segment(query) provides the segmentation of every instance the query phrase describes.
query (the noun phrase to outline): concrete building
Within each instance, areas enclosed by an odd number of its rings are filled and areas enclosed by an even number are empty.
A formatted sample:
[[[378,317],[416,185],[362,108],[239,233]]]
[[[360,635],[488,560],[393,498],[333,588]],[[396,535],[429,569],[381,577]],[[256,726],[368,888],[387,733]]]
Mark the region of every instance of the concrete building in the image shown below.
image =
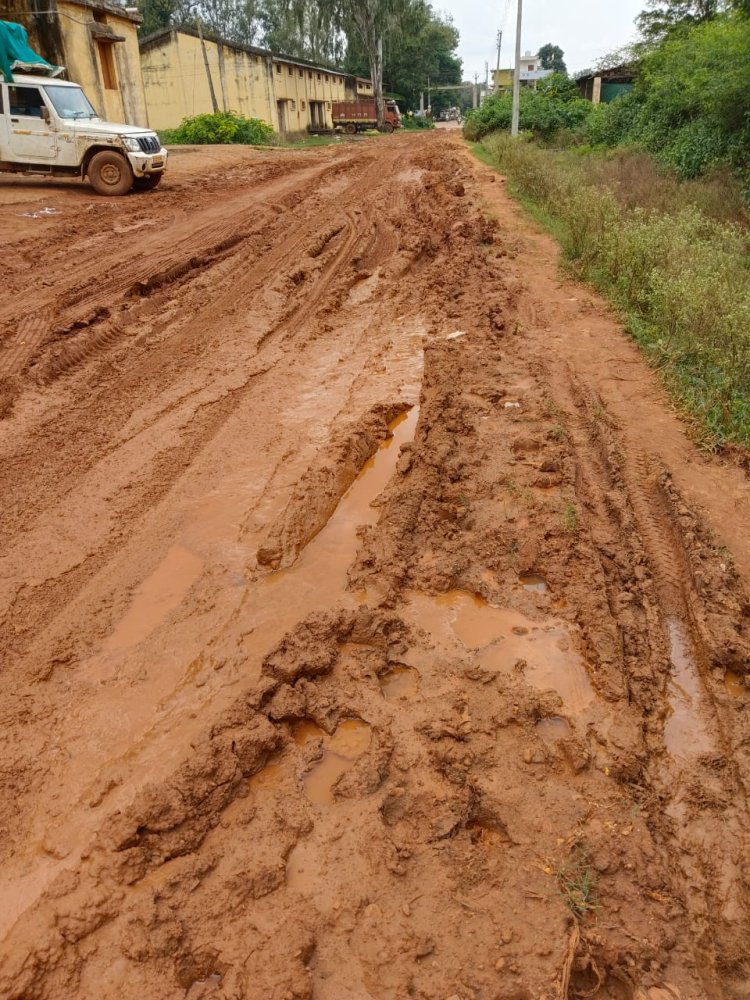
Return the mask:
[[[145,95],[141,73],[137,29],[142,20],[140,15],[108,0],[0,0],[0,18],[21,23],[27,30],[30,46],[50,63],[66,67],[64,77],[80,85],[86,93],[100,115],[107,120],[148,127]]]
[[[620,96],[631,91],[635,82],[635,70],[630,66],[625,65],[602,70],[592,71],[578,76],[576,80],[581,96],[595,104],[608,103]]]
[[[528,51],[521,57],[520,70],[520,86],[535,87],[537,82],[552,74],[552,70],[542,69],[540,57]],[[493,83],[496,90],[510,89],[513,85],[514,68],[493,70]]]
[[[282,135],[332,127],[331,102],[374,96],[371,82],[295,58],[271,53],[265,49],[242,45],[205,35],[205,59],[198,33],[187,28],[161,30],[141,40],[141,62],[150,126],[158,129],[176,127],[184,118],[213,111],[210,80],[220,109],[264,120]]]

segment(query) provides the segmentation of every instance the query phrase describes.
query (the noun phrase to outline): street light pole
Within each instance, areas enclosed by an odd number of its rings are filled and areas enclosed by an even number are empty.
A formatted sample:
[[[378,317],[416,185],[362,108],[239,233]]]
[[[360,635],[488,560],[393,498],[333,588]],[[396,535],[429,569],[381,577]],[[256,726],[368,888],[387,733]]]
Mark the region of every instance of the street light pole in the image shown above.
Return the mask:
[[[521,43],[522,21],[522,4],[523,0],[518,0],[516,36],[515,68],[513,86],[512,120],[511,129],[511,135],[516,138],[519,133],[520,86],[521,62]]]

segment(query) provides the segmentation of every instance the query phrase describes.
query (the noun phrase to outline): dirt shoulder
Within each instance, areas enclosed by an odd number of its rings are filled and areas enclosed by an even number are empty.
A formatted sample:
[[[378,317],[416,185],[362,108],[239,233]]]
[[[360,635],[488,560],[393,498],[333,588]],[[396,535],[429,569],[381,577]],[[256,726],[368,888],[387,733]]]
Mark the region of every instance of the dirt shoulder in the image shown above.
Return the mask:
[[[211,153],[184,154],[197,167],[162,190],[18,231],[3,271],[9,292],[0,308],[0,356],[6,403],[0,426],[0,470],[5,512],[0,537],[3,889],[0,996],[11,998],[186,998],[441,1000],[739,1000],[747,995],[749,665],[745,486],[738,470],[698,453],[610,313],[594,295],[559,277],[553,245],[527,223],[452,133],[429,133],[326,149],[247,155],[217,177]],[[24,269],[38,279],[33,312],[21,290]]]

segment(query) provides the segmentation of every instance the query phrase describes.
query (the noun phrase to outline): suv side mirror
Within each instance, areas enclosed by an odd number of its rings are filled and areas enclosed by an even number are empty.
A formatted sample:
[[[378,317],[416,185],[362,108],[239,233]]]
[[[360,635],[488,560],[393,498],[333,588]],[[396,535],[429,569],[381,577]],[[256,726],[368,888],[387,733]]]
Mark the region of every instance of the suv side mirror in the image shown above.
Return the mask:
[[[41,118],[48,123],[50,122],[50,113],[48,108],[44,105],[42,105],[40,110],[41,114]]]

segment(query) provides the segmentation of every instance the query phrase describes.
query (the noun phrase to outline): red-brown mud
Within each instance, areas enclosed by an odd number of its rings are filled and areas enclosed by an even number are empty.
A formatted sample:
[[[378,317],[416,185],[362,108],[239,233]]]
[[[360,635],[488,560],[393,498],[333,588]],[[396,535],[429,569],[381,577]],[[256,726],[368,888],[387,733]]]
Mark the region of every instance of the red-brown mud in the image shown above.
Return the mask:
[[[473,163],[454,135],[402,136],[306,152],[212,151],[182,154],[163,190],[114,202],[96,199],[84,188],[11,184],[1,195],[8,242],[0,264],[6,291],[0,310],[2,520],[0,524],[2,863],[0,998],[34,1000],[228,997],[232,1000],[574,1000],[741,1000],[750,994],[748,892],[750,747],[748,485],[741,470],[696,452],[645,366],[601,302],[557,275],[552,244],[526,224],[488,172]],[[59,210],[36,218],[18,213],[43,206]]]

